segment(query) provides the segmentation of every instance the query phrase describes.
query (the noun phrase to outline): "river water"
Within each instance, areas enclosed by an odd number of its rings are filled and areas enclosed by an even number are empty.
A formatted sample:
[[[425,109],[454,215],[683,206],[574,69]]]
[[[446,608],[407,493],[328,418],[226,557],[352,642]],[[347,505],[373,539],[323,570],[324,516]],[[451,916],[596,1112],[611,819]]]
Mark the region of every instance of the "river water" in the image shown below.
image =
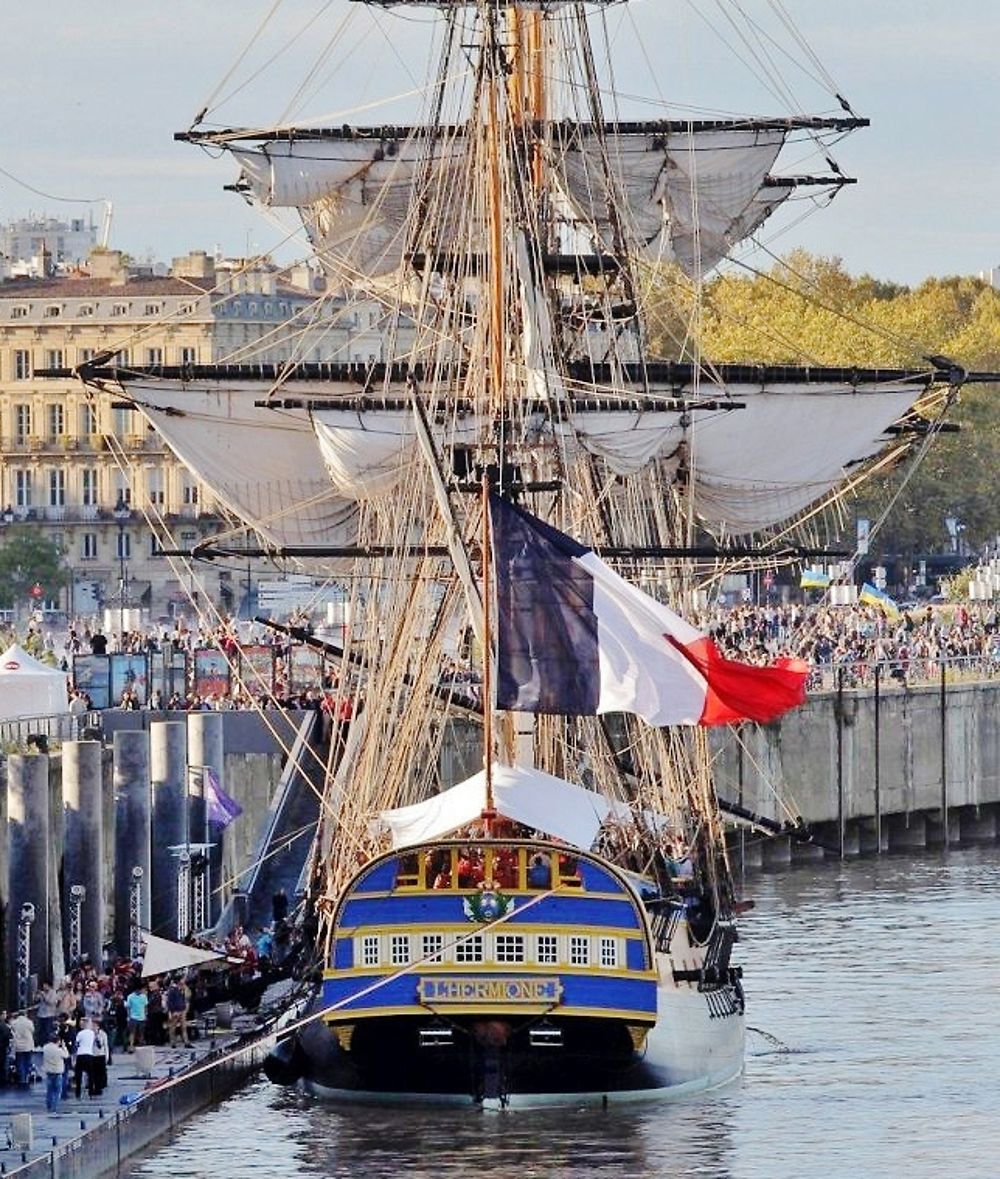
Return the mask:
[[[737,960],[744,963],[750,1031],[745,1077],[724,1090],[676,1104],[655,1103],[609,1110],[503,1113],[332,1108],[261,1081],[214,1110],[186,1124],[171,1141],[132,1165],[130,1176],[293,1179],[322,1176],[410,1176],[416,1179],[559,1176],[613,1179],[649,1176],[742,1179],[902,1177],[906,1179],[996,1179],[1000,1166],[1000,847],[800,868],[748,878],[745,892],[757,905],[743,920]]]

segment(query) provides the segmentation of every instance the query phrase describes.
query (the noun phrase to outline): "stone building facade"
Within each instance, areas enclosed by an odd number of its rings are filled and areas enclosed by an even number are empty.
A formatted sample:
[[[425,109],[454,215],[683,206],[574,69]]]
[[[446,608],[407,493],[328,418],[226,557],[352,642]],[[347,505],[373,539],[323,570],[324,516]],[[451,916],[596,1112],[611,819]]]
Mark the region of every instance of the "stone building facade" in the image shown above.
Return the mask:
[[[237,605],[237,576],[207,567],[195,574],[199,584],[182,585],[160,551],[144,516],[148,509],[166,522],[174,547],[187,549],[227,524],[210,493],[178,461],[137,411],[110,395],[93,395],[69,370],[102,354],[115,354],[124,364],[153,365],[380,359],[381,346],[377,305],[322,298],[322,282],[312,270],[280,271],[270,265],[220,261],[198,251],[175,261],[166,276],[131,266],[119,252],[96,249],[80,271],[0,280],[0,533],[22,525],[37,528],[60,547],[71,576],[58,602],[46,602],[47,608],[82,617],[129,602],[155,621],[180,609],[194,588],[228,610]],[[50,370],[66,370],[59,379],[39,375]]]

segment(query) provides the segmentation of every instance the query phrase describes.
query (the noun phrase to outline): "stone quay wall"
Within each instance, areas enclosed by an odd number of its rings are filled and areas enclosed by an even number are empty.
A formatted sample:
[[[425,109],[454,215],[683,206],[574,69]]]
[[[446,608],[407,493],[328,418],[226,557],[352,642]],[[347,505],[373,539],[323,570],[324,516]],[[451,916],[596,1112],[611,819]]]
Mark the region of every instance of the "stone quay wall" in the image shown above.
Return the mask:
[[[826,854],[847,855],[996,839],[1000,812],[1000,682],[951,682],[943,679],[938,685],[835,690],[811,696],[805,705],[774,724],[712,734],[719,795],[760,814],[782,822],[801,815],[823,845],[822,849],[786,839],[735,838],[749,867]]]

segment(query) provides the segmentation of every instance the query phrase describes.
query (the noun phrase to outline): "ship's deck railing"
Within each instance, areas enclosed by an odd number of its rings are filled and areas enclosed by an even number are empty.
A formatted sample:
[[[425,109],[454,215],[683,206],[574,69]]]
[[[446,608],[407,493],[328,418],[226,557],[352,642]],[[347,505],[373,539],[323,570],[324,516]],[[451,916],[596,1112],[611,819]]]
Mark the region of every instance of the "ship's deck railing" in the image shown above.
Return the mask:
[[[560,887],[580,888],[583,884],[578,872],[578,860],[573,854],[522,844],[479,844],[471,842],[467,845],[450,845],[422,849],[402,855],[396,885],[398,889],[427,890],[468,890],[482,887],[526,891],[551,889],[553,881]]]

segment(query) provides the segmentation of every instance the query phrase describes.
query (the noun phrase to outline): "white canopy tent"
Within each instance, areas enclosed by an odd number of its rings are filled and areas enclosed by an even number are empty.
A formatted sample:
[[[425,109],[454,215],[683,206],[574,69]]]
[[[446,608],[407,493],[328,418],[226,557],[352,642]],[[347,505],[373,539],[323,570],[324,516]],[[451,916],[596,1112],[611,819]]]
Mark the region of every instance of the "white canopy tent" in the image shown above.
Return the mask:
[[[53,716],[65,714],[69,711],[66,673],[43,663],[15,643],[0,658],[0,720],[10,720],[28,717]]]
[[[580,849],[590,849],[611,806],[602,795],[536,769],[493,764],[492,771],[495,809],[500,816],[538,830]],[[391,829],[393,847],[402,848],[444,836],[480,818],[486,805],[485,770],[421,803],[381,812],[380,817]]]

